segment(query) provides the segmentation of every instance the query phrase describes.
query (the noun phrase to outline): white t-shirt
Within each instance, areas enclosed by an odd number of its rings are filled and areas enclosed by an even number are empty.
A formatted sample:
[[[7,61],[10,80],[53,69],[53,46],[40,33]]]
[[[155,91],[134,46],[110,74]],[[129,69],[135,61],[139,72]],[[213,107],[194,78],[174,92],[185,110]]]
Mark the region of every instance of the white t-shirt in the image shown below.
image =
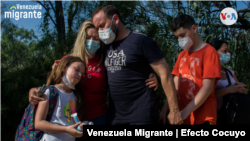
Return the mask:
[[[226,80],[221,80],[221,79],[217,81],[216,90],[223,89],[221,88],[226,88],[227,85],[229,85],[227,78]],[[217,99],[217,110],[220,110],[222,106],[223,102],[223,97],[221,97]],[[234,78],[233,77],[232,75],[233,75],[234,75],[234,71],[230,69],[227,69],[233,74],[231,75],[229,72],[228,74],[231,81],[231,84],[234,84],[235,82]]]
[[[75,98],[76,99],[74,94],[73,91],[70,93],[66,93],[57,88],[58,90],[58,97],[57,104],[54,111],[52,118],[50,121],[50,123],[57,124],[57,125],[66,126],[73,125],[74,123],[71,118],[71,114],[75,112],[76,102]],[[75,137],[65,132],[66,133],[49,133],[45,132],[41,140],[42,141],[75,141]],[[49,100],[49,95],[50,93],[48,88],[45,92],[45,94],[48,98]]]

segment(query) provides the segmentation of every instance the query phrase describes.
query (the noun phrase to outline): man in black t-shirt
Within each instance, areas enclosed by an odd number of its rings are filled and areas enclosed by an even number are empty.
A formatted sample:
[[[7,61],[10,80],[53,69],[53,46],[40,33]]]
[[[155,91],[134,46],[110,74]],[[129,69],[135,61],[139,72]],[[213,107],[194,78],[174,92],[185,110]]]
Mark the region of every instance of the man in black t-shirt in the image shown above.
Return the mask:
[[[109,5],[107,6],[103,6],[94,11],[92,16],[93,22],[99,33],[99,37],[106,45],[104,51],[105,66],[107,70],[109,94],[110,94],[109,101],[109,107],[107,119],[109,123],[113,125],[120,124],[138,125],[147,124],[154,124],[158,122],[159,118],[165,122],[167,110],[169,104],[170,110],[168,117],[170,124],[183,124],[177,102],[176,91],[174,85],[173,78],[161,51],[154,40],[146,35],[139,33],[132,32],[126,28],[121,22],[119,12],[114,6]],[[162,109],[161,116],[159,117],[157,96],[152,88],[148,88],[145,84],[145,81],[149,76],[151,68],[160,76],[162,85],[167,98],[165,105]]]

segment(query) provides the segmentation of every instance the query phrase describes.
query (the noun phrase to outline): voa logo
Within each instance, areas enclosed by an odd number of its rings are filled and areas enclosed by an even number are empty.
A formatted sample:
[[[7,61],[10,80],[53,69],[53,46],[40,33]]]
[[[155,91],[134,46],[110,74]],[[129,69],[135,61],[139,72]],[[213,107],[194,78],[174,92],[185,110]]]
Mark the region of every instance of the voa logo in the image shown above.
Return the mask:
[[[236,11],[232,8],[228,7],[229,8],[225,8],[221,11],[220,15],[220,19],[223,24],[228,25],[232,25],[237,21],[238,17],[238,15]]]

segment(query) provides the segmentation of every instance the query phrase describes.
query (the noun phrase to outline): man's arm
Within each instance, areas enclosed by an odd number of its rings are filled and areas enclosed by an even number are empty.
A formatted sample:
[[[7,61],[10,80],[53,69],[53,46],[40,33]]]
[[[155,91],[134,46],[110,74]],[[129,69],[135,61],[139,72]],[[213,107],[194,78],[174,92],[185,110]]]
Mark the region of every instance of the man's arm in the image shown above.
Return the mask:
[[[182,121],[180,113],[178,106],[177,99],[176,91],[174,83],[173,78],[166,62],[164,58],[160,60],[150,64],[150,65],[156,73],[160,76],[161,80],[161,83],[163,87],[165,94],[167,98],[166,103],[165,102],[163,109],[165,109],[164,112],[165,115],[166,113],[166,108],[164,108],[165,106],[169,105],[170,112],[168,116],[168,117],[170,124],[182,124],[183,121]]]
[[[181,112],[181,116],[183,120],[184,119],[187,118],[190,114],[202,105],[211,93],[213,90],[214,85],[215,81],[215,78],[205,78],[207,79],[203,79],[203,85],[194,98]]]

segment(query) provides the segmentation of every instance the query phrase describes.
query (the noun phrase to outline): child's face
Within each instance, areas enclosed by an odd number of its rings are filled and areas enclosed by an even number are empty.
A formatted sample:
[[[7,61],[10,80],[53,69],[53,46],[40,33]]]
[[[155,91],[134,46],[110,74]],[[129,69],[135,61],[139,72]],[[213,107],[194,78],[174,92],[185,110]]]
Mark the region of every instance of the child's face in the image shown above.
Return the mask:
[[[85,72],[85,68],[83,64],[84,63],[79,62],[75,62],[73,63],[67,68],[66,69],[66,75],[68,76],[69,80],[73,86],[74,85],[75,85],[80,82],[81,79]]]

